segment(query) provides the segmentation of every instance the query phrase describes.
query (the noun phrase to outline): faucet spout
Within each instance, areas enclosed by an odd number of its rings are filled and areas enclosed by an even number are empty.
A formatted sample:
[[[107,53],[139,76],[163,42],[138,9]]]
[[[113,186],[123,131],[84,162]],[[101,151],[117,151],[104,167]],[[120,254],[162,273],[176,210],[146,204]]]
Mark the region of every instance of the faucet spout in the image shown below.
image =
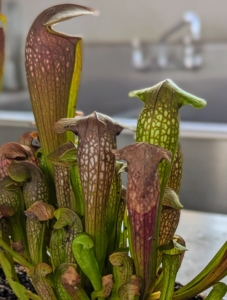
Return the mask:
[[[158,44],[163,44],[167,41],[170,36],[171,36],[176,32],[182,28],[186,26],[184,25],[188,24],[184,21],[186,20],[181,20],[180,22],[175,25],[175,26],[171,28],[166,32],[162,35],[163,36],[159,39]]]
[[[193,40],[200,40],[201,36],[201,23],[199,17],[195,13],[191,11],[187,11],[184,15],[184,22],[190,24],[191,35],[192,35]]]
[[[166,31],[157,42],[156,45],[157,52],[154,65],[154,68],[165,69],[168,67],[173,67],[177,64],[170,61],[170,58],[167,54],[167,42],[170,37],[180,30],[185,27],[189,27],[189,33],[184,33],[183,39],[184,49],[184,57],[182,58],[184,67],[188,69],[192,69],[199,68],[202,64],[201,47],[200,43],[201,35],[201,23],[200,19],[197,14],[191,11],[186,11],[184,14],[182,19],[175,25],[171,28]],[[132,39],[132,64],[135,69],[140,70],[148,70],[151,66],[152,57],[146,57],[143,50],[140,40],[137,38]]]
[[[187,11],[183,16],[183,18],[180,22],[170,29],[165,33],[163,35],[159,40],[157,48],[158,51],[157,56],[157,63],[160,68],[165,68],[168,64],[168,58],[166,52],[166,42],[169,38],[171,36],[182,28],[189,25],[190,30],[190,34],[184,37],[185,48],[184,53],[184,66],[189,69],[196,68],[200,66],[202,62],[201,54],[200,51],[199,42],[201,38],[201,24],[200,19],[197,14],[191,11]]]
[[[200,39],[201,27],[201,23],[199,18],[195,13],[191,11],[187,11],[183,16],[183,18],[181,21],[171,28],[166,32],[163,35],[159,40],[159,44],[166,42],[171,35],[172,35],[182,28],[188,25],[190,25],[190,29],[193,40],[198,40]]]

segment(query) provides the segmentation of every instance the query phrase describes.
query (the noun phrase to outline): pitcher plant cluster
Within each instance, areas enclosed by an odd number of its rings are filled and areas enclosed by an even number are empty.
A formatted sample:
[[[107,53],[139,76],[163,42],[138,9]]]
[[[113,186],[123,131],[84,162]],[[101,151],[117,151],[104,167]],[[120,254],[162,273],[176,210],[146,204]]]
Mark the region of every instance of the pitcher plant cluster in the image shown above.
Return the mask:
[[[0,264],[12,289],[19,299],[77,300],[96,299],[124,300],[143,299],[178,300],[189,299],[213,285],[213,289],[206,299],[222,299],[227,290],[226,284],[218,282],[227,274],[227,242],[219,251],[207,266],[195,278],[182,288],[174,291],[176,276],[182,262],[186,248],[184,239],[175,234],[179,221],[182,207],[178,197],[182,173],[182,153],[178,142],[179,134],[179,124],[178,109],[187,104],[199,109],[206,105],[205,101],[182,90],[170,80],[165,80],[150,88],[131,92],[130,97],[137,97],[144,102],[144,108],[139,116],[136,131],[136,143],[117,150],[116,138],[125,127],[97,111],[87,116],[74,116],[82,66],[82,40],[53,30],[52,25],[77,16],[96,13],[93,9],[73,4],[64,4],[49,8],[38,16],[31,27],[26,40],[25,61],[29,91],[38,132],[29,132],[20,137],[17,143],[13,142],[2,145],[0,151]],[[15,262],[24,266],[38,294],[33,293],[20,284],[14,268]],[[0,79],[3,62],[4,52],[3,43],[0,43]],[[121,172],[127,172],[127,187],[122,186]],[[4,30],[0,27],[0,40],[2,42]]]

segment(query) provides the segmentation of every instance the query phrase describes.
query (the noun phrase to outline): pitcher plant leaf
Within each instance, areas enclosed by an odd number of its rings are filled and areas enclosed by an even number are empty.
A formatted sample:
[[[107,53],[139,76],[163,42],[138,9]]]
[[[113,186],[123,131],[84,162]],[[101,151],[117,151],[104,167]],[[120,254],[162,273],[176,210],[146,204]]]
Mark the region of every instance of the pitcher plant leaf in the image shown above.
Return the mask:
[[[69,130],[78,135],[78,163],[84,199],[85,231],[90,235],[94,242],[94,248],[95,254],[100,266],[101,271],[103,269],[107,245],[107,236],[105,228],[106,217],[106,212],[110,189],[114,173],[115,162],[115,158],[111,150],[116,148],[116,136],[122,131],[123,127],[107,116],[97,112],[93,112],[92,114],[86,117],[71,119],[63,119],[58,121],[55,125],[55,132],[62,133]]]
[[[26,42],[26,58],[25,62],[29,91],[36,124],[40,138],[40,142],[45,160],[49,153],[51,153],[68,139],[73,141],[73,135],[68,136],[64,135],[59,136],[53,130],[53,124],[62,117],[75,117],[76,102],[82,66],[82,49],[81,51],[82,42],[81,38],[67,35],[53,30],[52,26],[60,22],[79,16],[87,14],[93,14],[93,10],[86,7],[73,4],[64,4],[51,7],[42,12],[34,21],[29,31]],[[53,175],[51,163],[47,161],[47,165],[50,175]]]
[[[136,143],[119,150],[112,150],[117,159],[123,159],[127,161],[128,167],[127,199],[126,199],[130,228],[130,238],[132,250],[132,258],[133,256],[137,276],[141,279],[141,289],[142,299],[146,294],[151,281],[154,286],[155,279],[156,261],[157,249],[153,249],[153,238],[155,234],[155,226],[160,195],[159,192],[158,163],[164,159],[170,162],[171,158],[171,153],[160,147],[142,142],[140,143]]]

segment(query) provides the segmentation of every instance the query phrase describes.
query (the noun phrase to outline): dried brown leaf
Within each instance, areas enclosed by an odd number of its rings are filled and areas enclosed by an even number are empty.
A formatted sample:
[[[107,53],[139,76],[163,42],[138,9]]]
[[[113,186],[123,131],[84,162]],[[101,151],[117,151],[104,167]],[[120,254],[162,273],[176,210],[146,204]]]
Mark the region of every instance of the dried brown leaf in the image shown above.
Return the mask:
[[[140,280],[136,275],[132,275],[129,281],[128,281],[119,288],[119,293],[120,299],[125,300],[132,300],[137,299],[134,297],[140,296]]]
[[[101,295],[105,298],[107,298],[111,293],[113,286],[113,275],[111,274],[107,275],[102,277],[102,284],[103,290],[104,288],[103,295]]]
[[[66,270],[61,276],[61,282],[63,286],[71,296],[77,293],[75,288],[81,281],[80,275],[77,272],[73,266],[68,266]]]
[[[35,219],[41,221],[45,221],[53,218],[55,209],[52,205],[45,203],[41,201],[36,201],[24,212],[26,216],[30,219]]]
[[[10,217],[14,215],[16,211],[15,208],[14,208],[11,206],[4,205],[0,205],[0,219],[4,217]]]
[[[20,239],[19,241],[12,243],[12,249],[21,255],[23,255],[24,251],[24,247],[22,242]]]

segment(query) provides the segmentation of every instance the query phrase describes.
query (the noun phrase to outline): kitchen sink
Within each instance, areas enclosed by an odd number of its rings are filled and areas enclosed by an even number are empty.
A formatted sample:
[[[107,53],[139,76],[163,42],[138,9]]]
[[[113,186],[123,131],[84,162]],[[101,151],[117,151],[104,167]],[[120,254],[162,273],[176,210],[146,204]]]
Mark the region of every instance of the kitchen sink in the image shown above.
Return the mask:
[[[182,186],[180,194],[181,201],[185,208],[210,212],[227,213],[226,179],[227,169],[226,155],[227,151],[227,85],[226,81],[227,75],[227,44],[209,44],[203,46],[203,66],[197,70],[186,70],[181,67],[171,70],[151,70],[143,71],[134,70],[131,63],[131,45],[110,45],[92,44],[84,46],[84,60],[81,84],[77,108],[83,110],[85,114],[89,114],[95,110],[114,117],[124,123],[135,125],[143,104],[138,98],[128,98],[128,92],[135,89],[139,89],[151,86],[165,79],[170,78],[183,89],[189,92],[207,100],[207,106],[201,110],[196,110],[188,105],[180,109],[181,127],[180,139],[184,156],[184,165]],[[3,92],[0,96],[0,144],[10,141],[16,141],[18,136],[26,130],[30,130],[35,127],[32,123],[31,106],[27,89],[19,92]],[[126,130],[118,138],[119,148],[134,142],[134,134]],[[150,52],[154,51],[151,45]],[[6,119],[6,110],[9,115]]]

